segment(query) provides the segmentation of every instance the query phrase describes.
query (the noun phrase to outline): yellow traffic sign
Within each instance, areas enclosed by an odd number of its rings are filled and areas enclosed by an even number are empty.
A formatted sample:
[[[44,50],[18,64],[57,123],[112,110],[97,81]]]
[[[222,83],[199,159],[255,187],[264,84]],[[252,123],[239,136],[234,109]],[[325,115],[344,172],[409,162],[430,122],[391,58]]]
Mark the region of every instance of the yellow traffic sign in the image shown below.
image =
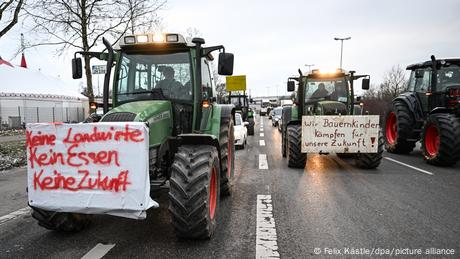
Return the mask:
[[[244,75],[239,75],[237,76],[227,76],[226,79],[226,90],[229,91],[245,91],[246,89],[246,76]]]

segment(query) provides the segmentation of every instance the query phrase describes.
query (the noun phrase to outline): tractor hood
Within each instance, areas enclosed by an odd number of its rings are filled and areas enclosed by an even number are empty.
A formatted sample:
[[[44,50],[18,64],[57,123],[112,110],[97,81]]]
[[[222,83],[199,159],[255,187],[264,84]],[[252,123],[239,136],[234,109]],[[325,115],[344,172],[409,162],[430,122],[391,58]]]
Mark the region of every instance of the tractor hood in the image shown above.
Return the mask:
[[[149,126],[149,143],[150,147],[160,145],[167,137],[171,136],[173,127],[172,118],[172,106],[170,101],[156,100],[149,100],[147,101],[140,101],[125,103],[111,110],[101,118],[101,122],[133,121],[144,122]]]
[[[338,101],[319,101],[317,104],[316,110],[316,114],[319,115],[337,115],[341,114],[342,115],[346,115],[348,114],[347,110],[347,106],[343,103]]]

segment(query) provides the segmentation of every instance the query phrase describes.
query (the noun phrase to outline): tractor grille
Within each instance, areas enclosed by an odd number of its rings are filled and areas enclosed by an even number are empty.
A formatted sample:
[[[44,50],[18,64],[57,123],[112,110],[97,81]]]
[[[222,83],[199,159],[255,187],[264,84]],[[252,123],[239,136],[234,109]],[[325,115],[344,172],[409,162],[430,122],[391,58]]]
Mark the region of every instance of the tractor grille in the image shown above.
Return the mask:
[[[107,115],[103,117],[101,121],[104,122],[123,122],[134,121],[136,115],[135,113],[125,112],[115,112],[117,113],[112,113]]]

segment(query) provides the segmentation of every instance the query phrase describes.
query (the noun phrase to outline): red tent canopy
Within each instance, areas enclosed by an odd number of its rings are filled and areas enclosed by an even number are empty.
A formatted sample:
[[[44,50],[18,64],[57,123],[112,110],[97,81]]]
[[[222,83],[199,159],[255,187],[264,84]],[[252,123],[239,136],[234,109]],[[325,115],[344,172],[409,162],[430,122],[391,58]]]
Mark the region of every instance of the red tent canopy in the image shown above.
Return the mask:
[[[27,65],[26,60],[24,54],[25,53],[22,53],[21,64],[20,66],[24,68],[27,68]]]
[[[4,65],[2,64],[7,65],[11,67],[14,67],[12,64],[7,61],[2,59],[1,57],[0,59],[0,65]]]

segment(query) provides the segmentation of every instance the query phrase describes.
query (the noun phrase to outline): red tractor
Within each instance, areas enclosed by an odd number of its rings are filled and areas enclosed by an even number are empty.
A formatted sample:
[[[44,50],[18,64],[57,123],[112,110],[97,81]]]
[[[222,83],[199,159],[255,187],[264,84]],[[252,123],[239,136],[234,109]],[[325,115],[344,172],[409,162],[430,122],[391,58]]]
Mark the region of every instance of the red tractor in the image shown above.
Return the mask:
[[[425,161],[430,164],[444,166],[454,165],[460,158],[460,59],[448,59],[438,60],[432,55],[431,60],[421,63],[414,64],[407,67],[411,72],[407,91],[403,93],[392,101],[391,108],[386,117],[384,130],[385,134],[385,147],[388,152],[402,154],[411,152],[414,148],[417,141],[421,140],[421,147]]]

